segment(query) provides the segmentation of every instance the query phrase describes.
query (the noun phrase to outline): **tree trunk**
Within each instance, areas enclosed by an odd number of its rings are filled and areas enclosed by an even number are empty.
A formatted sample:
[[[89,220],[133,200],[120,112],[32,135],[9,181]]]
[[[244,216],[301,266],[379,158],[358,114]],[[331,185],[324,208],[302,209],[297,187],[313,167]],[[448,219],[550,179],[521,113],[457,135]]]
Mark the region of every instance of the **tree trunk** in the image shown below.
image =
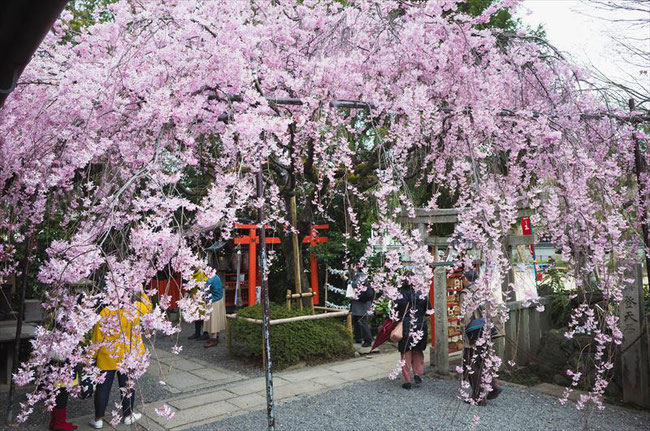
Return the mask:
[[[28,232],[26,243],[26,247],[25,260],[24,260],[20,301],[17,318],[16,332],[14,344],[14,349],[12,357],[13,361],[12,366],[12,376],[18,371],[18,363],[20,359],[19,354],[21,346],[21,341],[22,325],[24,318],[25,302],[25,298],[27,286],[29,269],[29,264],[32,250],[32,234]],[[15,384],[12,377],[10,379],[10,386],[8,396],[6,415],[6,420],[5,422],[8,426],[11,422],[13,417],[13,406],[15,391]]]
[[[299,267],[302,291],[304,293],[310,289],[309,281],[309,277],[306,277],[304,271],[302,238],[308,234],[309,228],[312,222],[311,211],[305,211],[299,208],[298,213],[298,227],[299,231],[298,238],[298,245]],[[287,281],[286,289],[291,289],[294,294],[296,278],[294,272],[294,263],[292,239],[292,234],[289,232],[284,232],[282,240],[282,248],[285,259],[285,266]],[[290,214],[290,197],[285,197],[286,214]],[[310,300],[307,298],[303,300],[303,307],[309,308],[311,304]]]

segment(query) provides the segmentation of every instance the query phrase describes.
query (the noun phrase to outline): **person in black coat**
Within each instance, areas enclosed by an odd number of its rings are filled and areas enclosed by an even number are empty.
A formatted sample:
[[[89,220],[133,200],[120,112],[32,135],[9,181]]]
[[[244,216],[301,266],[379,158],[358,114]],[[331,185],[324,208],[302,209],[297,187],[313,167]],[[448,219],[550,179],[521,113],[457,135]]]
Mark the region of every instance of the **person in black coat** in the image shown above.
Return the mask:
[[[355,290],[360,288],[360,286],[365,286],[365,290],[359,293],[357,298],[351,300],[350,309],[354,331],[353,330],[355,343],[363,343],[361,347],[370,347],[372,343],[373,339],[370,327],[368,321],[369,317],[368,313],[371,308],[375,293],[373,288],[369,284],[369,280],[366,274],[358,269],[352,281],[352,286]]]
[[[402,387],[406,389],[411,389],[412,385],[411,380],[411,369],[414,373],[413,379],[417,385],[423,381],[421,377],[424,371],[424,350],[426,349],[428,336],[428,326],[426,320],[426,313],[430,306],[428,298],[421,293],[416,291],[409,281],[405,280],[400,289],[401,298],[396,301],[395,305],[398,316],[403,325],[403,338],[398,344],[398,349],[401,354],[401,358],[405,363],[402,369],[402,378],[403,382]]]

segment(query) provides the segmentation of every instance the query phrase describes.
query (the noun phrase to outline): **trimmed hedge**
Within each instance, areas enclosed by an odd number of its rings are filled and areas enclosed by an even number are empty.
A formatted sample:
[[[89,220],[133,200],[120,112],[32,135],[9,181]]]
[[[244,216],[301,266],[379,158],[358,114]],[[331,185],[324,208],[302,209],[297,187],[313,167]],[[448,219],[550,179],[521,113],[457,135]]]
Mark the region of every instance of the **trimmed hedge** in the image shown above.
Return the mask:
[[[271,326],[271,358],[275,368],[280,369],[288,367],[301,361],[314,362],[327,359],[347,357],[352,357],[354,353],[351,336],[342,322],[335,318],[328,319],[310,320],[287,323]],[[233,348],[233,352],[242,356],[262,360],[262,336],[261,325],[236,319],[230,321]],[[311,314],[310,311],[287,310],[286,307],[271,303],[270,308],[271,319],[279,319]],[[238,310],[237,315],[243,317],[258,319],[262,318],[261,304]]]

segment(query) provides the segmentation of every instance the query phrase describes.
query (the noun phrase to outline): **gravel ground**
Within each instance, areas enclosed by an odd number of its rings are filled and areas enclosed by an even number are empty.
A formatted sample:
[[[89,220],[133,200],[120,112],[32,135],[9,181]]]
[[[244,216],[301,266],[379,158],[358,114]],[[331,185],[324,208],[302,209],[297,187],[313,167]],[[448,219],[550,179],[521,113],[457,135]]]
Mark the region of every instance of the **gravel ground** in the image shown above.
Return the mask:
[[[182,346],[180,357],[190,359],[199,359],[234,372],[238,372],[249,377],[258,377],[264,375],[260,364],[245,361],[241,358],[230,356],[227,351],[226,345],[225,330],[219,335],[220,343],[216,346],[208,348],[202,347],[206,341],[188,340],[188,337],[194,333],[194,323],[182,323],[182,332],[171,337],[164,336],[160,337],[155,340],[155,346],[170,351],[171,347],[177,344]]]
[[[339,430],[361,429],[376,430],[471,430],[474,417],[478,415],[476,430],[546,430],[650,430],[650,413],[608,407],[604,412],[594,412],[585,423],[584,413],[577,411],[572,403],[562,406],[556,399],[533,391],[512,387],[504,387],[504,391],[498,399],[491,401],[487,407],[470,407],[455,398],[458,381],[425,379],[422,387],[407,391],[401,388],[398,383],[384,379],[350,385],[318,395],[303,398],[277,406],[277,430],[312,430],[316,429]],[[260,411],[234,417],[207,425],[191,428],[192,431],[220,430],[218,431],[266,430],[266,411]]]
[[[141,410],[142,403],[148,403],[172,397],[173,396],[160,385],[157,378],[152,377],[145,375],[138,382],[136,392],[136,411]],[[70,397],[67,409],[67,418],[75,418],[93,414],[94,410],[93,398],[82,400]],[[31,430],[36,428],[40,425],[49,423],[50,414],[46,412],[41,402],[35,409],[33,413],[25,424],[19,425],[17,429],[26,430]],[[120,396],[116,377],[114,382],[106,414],[109,419],[115,401],[119,402]],[[16,414],[20,409],[18,402],[24,402],[26,390],[19,390],[15,396],[16,404],[14,404],[14,419]],[[5,412],[7,403],[7,394],[3,392],[0,396],[0,412]],[[2,429],[16,429],[14,428],[3,427]]]

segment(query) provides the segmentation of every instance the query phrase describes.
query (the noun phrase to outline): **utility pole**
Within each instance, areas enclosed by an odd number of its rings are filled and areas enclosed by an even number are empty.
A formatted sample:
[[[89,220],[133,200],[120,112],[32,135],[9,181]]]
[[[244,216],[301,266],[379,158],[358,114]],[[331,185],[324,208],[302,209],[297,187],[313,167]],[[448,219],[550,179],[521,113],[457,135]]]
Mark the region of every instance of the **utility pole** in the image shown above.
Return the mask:
[[[267,270],[266,237],[264,215],[264,206],[263,201],[264,189],[263,180],[262,165],[260,162],[260,167],[257,176],[257,196],[259,204],[258,211],[258,220],[260,232],[259,236],[260,240],[260,254],[262,279],[261,284],[262,322],[264,364],[266,385],[268,431],[275,431],[275,418],[272,369],[270,339],[270,318]]]

